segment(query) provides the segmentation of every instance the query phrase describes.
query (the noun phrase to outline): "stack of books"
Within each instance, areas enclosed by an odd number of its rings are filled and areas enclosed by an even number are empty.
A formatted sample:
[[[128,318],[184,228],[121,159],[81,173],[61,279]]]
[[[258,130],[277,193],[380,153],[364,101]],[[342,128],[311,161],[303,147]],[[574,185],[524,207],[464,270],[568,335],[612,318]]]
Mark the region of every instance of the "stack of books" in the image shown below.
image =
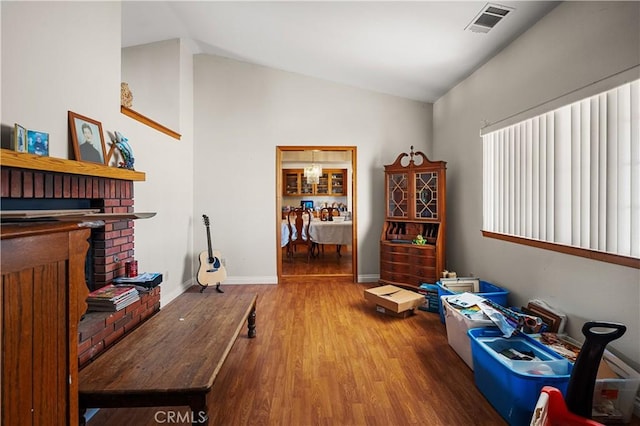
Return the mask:
[[[87,299],[88,309],[90,311],[100,311],[115,312],[120,310],[139,300],[139,294],[137,289],[133,286],[115,286],[110,284],[90,293]]]
[[[162,273],[149,273],[145,272],[133,277],[118,277],[113,280],[117,287],[124,286],[135,286],[140,291],[144,292],[154,288],[159,285],[162,281]]]

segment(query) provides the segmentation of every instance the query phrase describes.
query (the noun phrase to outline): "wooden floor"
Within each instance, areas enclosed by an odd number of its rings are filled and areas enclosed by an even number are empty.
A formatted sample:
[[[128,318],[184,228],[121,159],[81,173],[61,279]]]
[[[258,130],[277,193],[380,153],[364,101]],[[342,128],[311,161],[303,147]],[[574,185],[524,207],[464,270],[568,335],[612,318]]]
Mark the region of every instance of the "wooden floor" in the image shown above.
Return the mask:
[[[287,257],[286,252],[286,248],[283,248],[282,255],[282,275],[319,275],[352,274],[352,254],[350,250],[350,246],[342,246],[340,252],[342,256],[338,256],[335,245],[324,245],[324,251],[319,256],[312,258],[307,262],[306,251],[299,247],[293,258]]]
[[[226,292],[258,292],[256,339],[249,339],[243,332],[232,349],[215,382],[209,398],[210,424],[215,425],[438,425],[502,425],[506,424],[475,387],[472,372],[447,343],[446,331],[437,314],[417,311],[416,315],[403,319],[386,316],[375,311],[375,306],[364,300],[363,290],[377,284],[340,283],[336,280],[301,282],[276,285],[224,285]],[[164,408],[101,409],[89,422],[88,426],[125,425],[190,424],[186,407]],[[162,374],[163,366],[157,366],[157,374]]]

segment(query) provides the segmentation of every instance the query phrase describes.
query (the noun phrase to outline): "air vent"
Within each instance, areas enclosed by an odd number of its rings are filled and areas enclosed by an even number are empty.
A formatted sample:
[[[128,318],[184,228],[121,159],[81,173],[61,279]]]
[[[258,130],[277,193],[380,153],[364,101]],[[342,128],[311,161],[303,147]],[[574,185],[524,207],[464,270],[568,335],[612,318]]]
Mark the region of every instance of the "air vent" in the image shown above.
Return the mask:
[[[478,33],[488,33],[493,28],[510,13],[515,9],[495,4],[486,4],[482,10],[471,22],[465,29]]]

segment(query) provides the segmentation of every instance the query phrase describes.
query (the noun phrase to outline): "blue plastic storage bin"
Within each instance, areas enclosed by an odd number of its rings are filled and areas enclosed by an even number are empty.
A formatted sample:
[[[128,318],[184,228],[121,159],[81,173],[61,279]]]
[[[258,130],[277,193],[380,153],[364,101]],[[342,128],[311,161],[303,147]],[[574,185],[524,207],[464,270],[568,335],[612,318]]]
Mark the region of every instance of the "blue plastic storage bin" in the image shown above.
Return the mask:
[[[479,290],[478,295],[494,302],[502,306],[507,306],[507,296],[509,291],[486,281],[479,281]],[[441,296],[456,294],[454,292],[447,288],[439,281],[436,284],[438,288],[439,312],[441,322],[445,324],[445,319]]]
[[[470,340],[474,371],[474,381],[479,390],[506,421],[512,426],[529,425],[541,391],[544,386],[552,386],[560,390],[565,396],[573,365],[565,358],[525,335],[520,334],[505,339],[497,327],[469,329],[468,334]],[[533,352],[541,361],[510,360],[498,352],[512,348],[519,352]]]

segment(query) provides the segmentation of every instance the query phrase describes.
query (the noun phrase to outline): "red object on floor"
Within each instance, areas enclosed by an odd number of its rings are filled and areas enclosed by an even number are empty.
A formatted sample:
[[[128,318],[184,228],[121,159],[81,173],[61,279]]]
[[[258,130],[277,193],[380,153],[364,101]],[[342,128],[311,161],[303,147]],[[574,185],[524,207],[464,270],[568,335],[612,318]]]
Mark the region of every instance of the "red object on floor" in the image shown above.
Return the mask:
[[[558,389],[551,386],[544,386],[542,390],[534,411],[530,426],[603,426],[602,423],[573,414],[567,408],[562,393]]]

